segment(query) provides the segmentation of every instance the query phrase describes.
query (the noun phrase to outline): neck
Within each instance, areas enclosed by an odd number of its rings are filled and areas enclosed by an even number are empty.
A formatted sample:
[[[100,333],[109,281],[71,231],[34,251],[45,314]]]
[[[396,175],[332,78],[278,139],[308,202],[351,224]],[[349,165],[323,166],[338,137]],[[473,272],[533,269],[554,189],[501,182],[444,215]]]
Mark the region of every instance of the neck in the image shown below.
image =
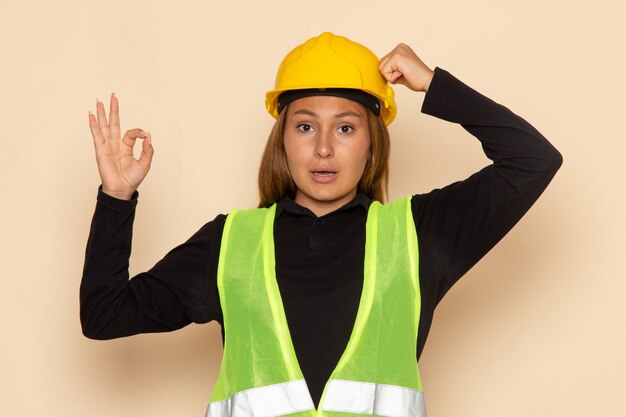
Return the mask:
[[[317,217],[321,217],[342,207],[353,199],[356,195],[356,190],[353,191],[342,197],[334,199],[322,200],[314,199],[298,191],[297,190],[296,196],[294,201],[300,205],[312,211]]]

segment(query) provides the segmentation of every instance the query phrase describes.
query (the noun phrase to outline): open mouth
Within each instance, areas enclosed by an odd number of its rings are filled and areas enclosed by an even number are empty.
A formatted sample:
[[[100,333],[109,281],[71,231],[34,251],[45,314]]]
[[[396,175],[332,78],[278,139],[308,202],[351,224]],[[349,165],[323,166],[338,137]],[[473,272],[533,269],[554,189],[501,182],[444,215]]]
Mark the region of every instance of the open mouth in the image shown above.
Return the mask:
[[[312,171],[312,174],[316,176],[329,177],[336,175],[336,172],[332,171]]]

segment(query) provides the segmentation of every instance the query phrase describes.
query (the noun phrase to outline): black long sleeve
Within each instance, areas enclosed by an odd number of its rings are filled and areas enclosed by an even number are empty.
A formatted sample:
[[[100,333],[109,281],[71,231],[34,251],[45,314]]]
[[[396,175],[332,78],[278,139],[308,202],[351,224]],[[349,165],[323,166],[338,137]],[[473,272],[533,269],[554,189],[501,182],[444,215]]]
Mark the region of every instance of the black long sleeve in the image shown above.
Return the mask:
[[[418,348],[418,357],[421,352],[432,321],[432,314],[436,305],[455,282],[485,255],[524,215],[545,189],[561,165],[563,156],[534,127],[505,107],[486,97],[463,83],[445,70],[436,67],[435,76],[422,105],[422,112],[460,125],[481,142],[485,155],[494,162],[466,179],[428,193],[415,195],[412,200],[412,209],[420,243],[420,275],[438,278],[421,281],[423,300],[420,328],[423,333]]]
[[[437,68],[422,107],[422,112],[461,125],[481,142],[486,155],[494,162],[466,179],[412,198],[412,209],[417,230],[420,254],[420,283],[422,299],[417,357],[421,354],[429,331],[435,307],[450,287],[510,230],[542,193],[562,163],[561,155],[538,131],[520,117],[464,84],[443,69]],[[96,339],[107,339],[145,332],[171,331],[193,322],[222,321],[216,281],[220,242],[226,216],[220,215],[205,225],[186,242],[174,249],[150,270],[128,280],[128,262],[131,248],[132,228],[137,196],[130,202],[117,200],[99,192],[86,251],[85,264],[80,293],[81,319],[84,335]],[[319,400],[324,385],[344,349],[352,329],[362,289],[365,224],[370,199],[358,194],[352,202],[340,209],[319,218],[287,197],[279,202],[275,224],[276,266],[277,278],[296,354],[315,403]]]
[[[213,320],[221,321],[221,313],[217,291],[215,276],[219,252],[219,247],[225,216],[221,215],[205,225],[187,241],[171,251],[149,271],[137,275],[129,280],[128,263],[131,252],[132,228],[138,194],[134,195],[131,201],[118,200],[102,192],[100,187],[87,244],[83,274],[80,290],[80,315],[83,332],[86,336],[96,339],[109,339],[141,333],[170,331],[181,328],[192,322],[203,323]]]

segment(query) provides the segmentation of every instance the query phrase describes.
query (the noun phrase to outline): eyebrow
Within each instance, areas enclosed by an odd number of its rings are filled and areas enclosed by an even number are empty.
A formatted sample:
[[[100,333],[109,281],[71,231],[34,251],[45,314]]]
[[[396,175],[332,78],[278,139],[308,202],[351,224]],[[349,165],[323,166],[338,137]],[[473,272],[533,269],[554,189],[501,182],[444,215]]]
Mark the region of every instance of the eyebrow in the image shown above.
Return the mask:
[[[336,115],[335,114],[335,118],[341,118],[349,116],[361,117],[361,115],[355,112],[349,111],[345,112],[343,112]],[[302,109],[304,110],[299,110],[294,112],[293,115],[300,114],[316,117],[320,117],[315,113],[307,110]]]

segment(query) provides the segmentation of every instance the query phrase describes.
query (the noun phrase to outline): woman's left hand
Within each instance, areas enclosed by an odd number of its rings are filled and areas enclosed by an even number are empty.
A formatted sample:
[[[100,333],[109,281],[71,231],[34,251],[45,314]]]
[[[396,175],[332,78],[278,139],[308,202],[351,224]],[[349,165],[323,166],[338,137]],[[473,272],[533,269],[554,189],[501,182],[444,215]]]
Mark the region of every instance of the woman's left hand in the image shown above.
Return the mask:
[[[416,54],[407,44],[400,43],[390,52],[381,58],[378,68],[384,77],[392,84],[402,84],[414,91],[418,91],[427,92],[434,73]]]

